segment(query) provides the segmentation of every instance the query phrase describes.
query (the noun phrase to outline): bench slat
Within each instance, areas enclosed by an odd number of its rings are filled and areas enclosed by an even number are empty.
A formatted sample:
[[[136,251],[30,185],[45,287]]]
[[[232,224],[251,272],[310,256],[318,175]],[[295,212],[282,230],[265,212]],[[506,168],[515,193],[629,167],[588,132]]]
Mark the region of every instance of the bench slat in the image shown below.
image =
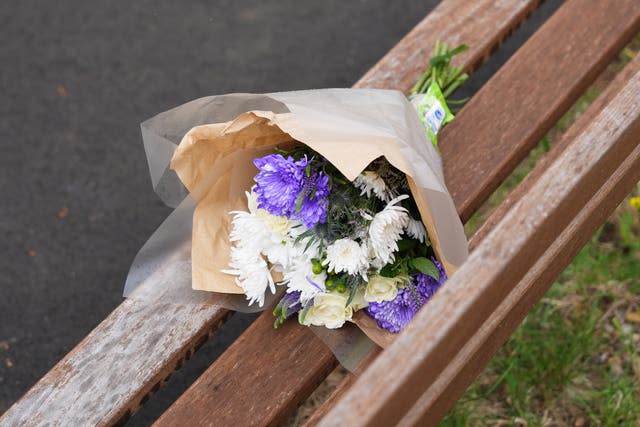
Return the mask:
[[[469,45],[470,49],[455,57],[454,64],[461,65],[469,72],[475,71],[501,44],[540,4],[543,0],[516,0],[503,2],[485,1],[444,0],[358,81],[353,87],[368,88],[395,89],[403,92],[411,88],[423,71],[433,52],[433,45],[437,39],[446,42],[452,47],[463,43]]]
[[[595,0],[580,0],[567,3],[516,55],[474,98],[443,135],[441,143],[449,189],[455,194],[458,207],[471,206],[468,212],[487,198],[485,188],[498,186],[500,178],[508,174],[605,66],[638,28],[639,12],[632,1],[617,2],[613,5],[605,5]],[[241,392],[230,388],[219,388],[214,392],[209,388],[213,384],[220,385],[216,381],[220,368],[214,364],[202,376],[160,419],[157,425],[168,425],[185,416],[197,423],[206,423],[213,413],[224,410],[215,403],[220,395]],[[270,347],[269,342],[277,333],[266,327],[260,334],[264,339],[259,345],[262,360],[277,372],[286,372],[286,365],[278,362],[290,351],[289,347]],[[530,77],[522,92],[536,95],[526,99],[527,116],[521,112],[525,103],[521,98],[514,98],[514,87],[520,87],[516,82],[526,76]],[[207,411],[200,414],[191,402],[195,395],[209,395]],[[310,369],[299,381],[317,384],[319,376],[327,370],[323,368],[319,373]],[[452,168],[452,162],[462,162],[475,173],[472,177]],[[477,118],[498,117],[496,127],[476,123]],[[272,398],[263,405],[280,405],[284,412],[291,406],[291,402],[276,402]],[[240,401],[236,410],[238,420],[247,421]],[[312,334],[299,327],[301,335],[307,334],[309,340],[315,340]],[[245,378],[247,374],[240,367],[236,372],[236,376]],[[552,92],[554,99],[542,94],[543,90]],[[561,78],[555,75],[558,68],[564,71]],[[240,351],[227,357],[234,358],[245,353]],[[268,390],[279,390],[279,384],[273,384]],[[481,155],[485,151],[493,152],[493,157]],[[293,396],[296,402],[305,396]],[[256,351],[246,347],[246,354]],[[588,37],[583,36],[585,29],[589,31]],[[250,381],[246,381],[246,387],[250,387]],[[575,37],[576,32],[583,37]],[[225,406],[224,411],[232,410]]]
[[[552,276],[562,271],[552,265],[558,259],[566,263],[570,257],[563,254],[561,249],[570,248],[575,251],[584,240],[584,232],[594,230],[640,178],[640,71],[638,71],[610,103],[562,153],[477,247],[468,260],[430,302],[432,309],[421,311],[400,337],[374,361],[319,425],[380,426],[396,425],[408,413],[425,413],[442,391],[442,376],[453,375],[451,363],[467,343],[482,346],[481,342],[472,343],[478,329],[497,309],[507,316],[510,309],[525,310],[530,301],[519,307],[519,295],[511,298],[510,294],[521,281],[531,286],[539,277]],[[434,425],[437,419],[415,417],[424,425]],[[421,407],[412,409],[417,400]],[[416,349],[417,341],[425,344]]]
[[[126,418],[138,407],[144,398],[158,388],[208,337],[226,318],[228,311],[210,307],[151,304],[127,299],[115,310],[16,403],[6,411],[0,419],[0,426],[71,425],[113,425]]]

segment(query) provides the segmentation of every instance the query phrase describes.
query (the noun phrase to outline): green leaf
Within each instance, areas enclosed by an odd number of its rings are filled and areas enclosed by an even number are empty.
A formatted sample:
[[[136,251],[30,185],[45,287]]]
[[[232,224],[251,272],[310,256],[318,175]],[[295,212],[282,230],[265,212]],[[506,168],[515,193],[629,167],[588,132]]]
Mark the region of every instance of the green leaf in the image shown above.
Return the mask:
[[[345,308],[349,306],[353,300],[357,292],[358,287],[357,285],[351,287],[349,296],[346,303]]]
[[[300,313],[299,322],[301,324],[303,324],[304,321],[308,312],[311,307],[309,304],[308,306],[304,307]]]
[[[288,307],[284,303],[282,299],[276,306],[273,311],[275,318],[273,325],[274,329],[276,329],[286,321],[288,314]]]
[[[455,49],[448,50],[445,44],[444,46],[443,53],[434,55],[430,60],[430,66],[433,67],[449,63],[452,57],[468,49],[470,47],[464,44],[456,47]]]
[[[294,244],[296,245],[306,238],[315,237],[313,229],[309,229],[307,230],[306,230],[302,233],[295,239]]]
[[[397,242],[398,247],[398,251],[403,252],[412,249],[417,246],[418,242],[417,240],[413,239],[402,239]]]
[[[454,56],[465,51],[469,49],[469,46],[464,44],[462,44],[453,49],[449,51],[452,57],[453,56]]]
[[[301,209],[302,204],[306,195],[305,192],[306,191],[301,191],[298,196],[296,202],[296,214],[299,214]]]
[[[303,251],[303,253],[306,253],[307,251],[316,240],[318,238],[315,236],[313,236],[308,239],[308,240]]]
[[[428,245],[425,243],[424,243],[420,245],[414,253],[420,257],[425,257],[428,255],[429,245]]]
[[[279,155],[285,156],[289,154],[289,152],[282,149],[278,147],[275,147],[274,150],[276,154],[281,154]]]
[[[396,267],[392,264],[387,264],[380,270],[379,274],[383,277],[389,278],[393,278],[397,275],[397,271]]]
[[[419,258],[414,258],[409,261],[410,267],[424,274],[430,275],[438,280],[440,279],[440,275],[438,269],[430,259],[423,257],[417,257]]]

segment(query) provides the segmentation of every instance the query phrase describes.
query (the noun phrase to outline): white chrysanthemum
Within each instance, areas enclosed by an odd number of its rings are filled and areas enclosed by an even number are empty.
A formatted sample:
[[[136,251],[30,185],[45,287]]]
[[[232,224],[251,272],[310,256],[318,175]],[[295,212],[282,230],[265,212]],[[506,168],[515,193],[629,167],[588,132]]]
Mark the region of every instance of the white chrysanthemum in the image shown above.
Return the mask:
[[[405,208],[395,205],[400,201],[406,199],[408,195],[402,195],[390,201],[384,209],[375,215],[369,226],[369,244],[375,255],[386,264],[394,261],[394,257],[393,252],[398,250],[397,242],[407,225],[409,216]]]
[[[287,287],[287,292],[300,291],[300,302],[304,305],[317,294],[325,291],[325,283],[327,276],[324,271],[319,274],[314,274],[312,270],[312,265],[309,259],[298,259],[291,268],[283,272],[283,282]]]
[[[242,211],[233,211],[232,228],[229,237],[230,241],[239,246],[260,248],[264,240],[269,240],[269,233],[262,219],[251,213]]]
[[[291,232],[292,228],[303,228],[299,222],[290,220],[285,217],[273,215],[263,209],[258,209],[255,194],[246,192],[250,212],[238,211],[233,212],[232,228],[229,239],[238,247],[246,247],[255,249],[265,255],[270,263],[277,264],[279,268],[287,268],[299,251],[294,246]]]
[[[417,220],[410,217],[407,224],[406,231],[407,235],[413,238],[418,240],[423,244],[427,235],[426,230],[422,222]]]
[[[231,255],[230,268],[222,272],[237,276],[235,280],[236,284],[243,289],[244,293],[249,301],[249,306],[256,301],[261,308],[264,304],[266,288],[270,288],[271,292],[275,294],[275,284],[270,271],[266,262],[257,250],[253,248],[236,246],[231,249]]]
[[[237,285],[242,288],[250,305],[257,301],[261,307],[264,303],[267,286],[275,293],[275,285],[268,262],[272,265],[273,270],[280,271],[286,270],[295,260],[302,256],[304,248],[294,244],[294,240],[290,233],[293,228],[301,227],[301,223],[282,217],[273,215],[263,209],[257,208],[256,194],[247,192],[247,196],[249,212],[239,211],[230,212],[234,215],[232,222],[232,228],[229,238],[234,245],[231,249],[230,258],[230,268],[222,272],[236,276],[235,280]]]
[[[365,195],[369,197],[373,194],[381,200],[387,202],[391,199],[391,192],[382,178],[374,171],[365,171],[357,177],[353,182],[354,185],[361,190],[361,195]]]
[[[357,242],[347,238],[337,240],[326,248],[326,260],[322,263],[328,266],[329,269],[337,273],[345,272],[351,275],[361,274],[364,278],[369,265],[368,260],[368,251],[366,246],[362,246]]]
[[[382,259],[378,258],[370,242],[368,240],[367,245],[369,260],[370,267],[374,270],[378,271],[382,269],[386,264]]]

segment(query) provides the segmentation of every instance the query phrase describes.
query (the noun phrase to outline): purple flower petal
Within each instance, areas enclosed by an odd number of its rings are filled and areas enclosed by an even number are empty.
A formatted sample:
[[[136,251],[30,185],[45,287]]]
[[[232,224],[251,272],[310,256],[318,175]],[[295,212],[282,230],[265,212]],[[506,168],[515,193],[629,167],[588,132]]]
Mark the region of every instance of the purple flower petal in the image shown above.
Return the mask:
[[[286,158],[279,154],[271,154],[254,160],[254,165],[260,170],[255,177],[258,207],[266,210],[272,214],[302,221],[307,228],[313,228],[316,224],[325,222],[327,214],[329,189],[329,178],[321,172],[312,169],[307,173],[307,167],[311,161],[305,157],[297,161],[290,156]],[[303,198],[298,212],[297,207],[299,197]]]
[[[406,327],[419,310],[435,293],[439,288],[447,279],[443,266],[436,259],[432,258],[440,274],[440,279],[438,280],[431,276],[420,273],[416,274],[411,277],[411,284],[399,290],[398,294],[394,300],[377,303],[373,302],[369,304],[365,311],[369,316],[375,319],[378,326],[393,333],[397,333]]]

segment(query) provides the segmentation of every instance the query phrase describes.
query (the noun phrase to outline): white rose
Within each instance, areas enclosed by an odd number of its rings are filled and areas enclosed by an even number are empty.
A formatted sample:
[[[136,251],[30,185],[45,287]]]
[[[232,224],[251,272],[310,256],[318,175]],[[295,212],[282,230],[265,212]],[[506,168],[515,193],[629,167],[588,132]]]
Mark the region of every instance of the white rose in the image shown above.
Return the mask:
[[[330,329],[334,329],[342,327],[345,322],[352,319],[353,311],[352,305],[345,307],[348,297],[346,294],[336,293],[320,293],[315,295],[314,300],[314,304],[307,312],[302,324],[307,325],[325,326]]]
[[[365,291],[364,299],[369,302],[374,302],[378,303],[392,300],[396,297],[398,292],[397,281],[395,278],[389,278],[377,275],[370,278]]]

